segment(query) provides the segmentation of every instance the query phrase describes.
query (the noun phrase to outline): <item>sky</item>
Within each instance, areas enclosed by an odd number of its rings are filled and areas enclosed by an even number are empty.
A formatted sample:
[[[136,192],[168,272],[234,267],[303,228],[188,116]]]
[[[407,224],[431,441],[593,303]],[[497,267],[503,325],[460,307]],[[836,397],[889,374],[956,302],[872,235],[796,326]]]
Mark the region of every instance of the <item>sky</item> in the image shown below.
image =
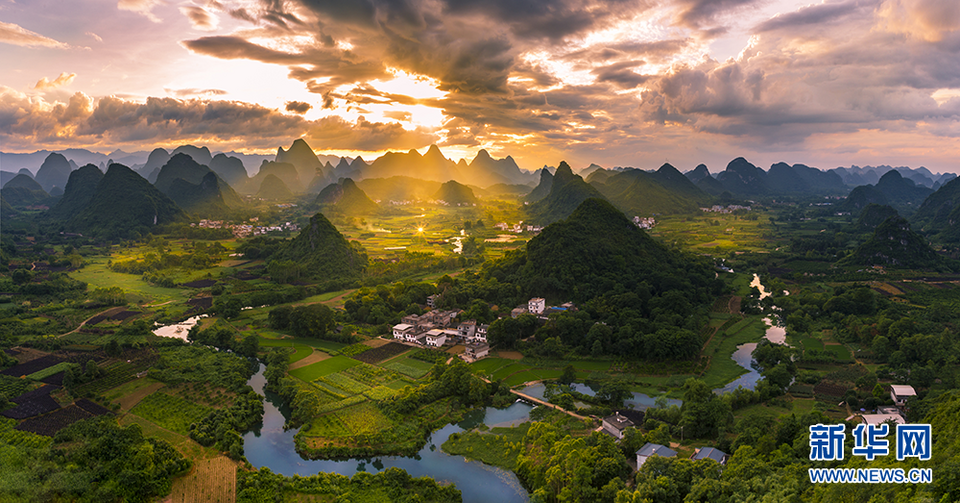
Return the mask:
[[[531,170],[565,160],[577,169],[591,164],[655,169],[666,161],[686,172],[702,162],[716,173],[738,156],[766,169],[775,162],[800,163],[825,169],[854,165],[925,166],[933,172],[960,172],[960,2],[953,0],[653,0],[97,0],[0,0],[0,150],[7,152],[83,148],[106,153],[118,148],[129,152],[190,143],[218,150],[268,154],[302,136],[318,154],[360,155],[369,160],[388,150],[421,150],[436,143],[449,159],[472,159],[481,148],[500,158],[511,154],[521,167]]]

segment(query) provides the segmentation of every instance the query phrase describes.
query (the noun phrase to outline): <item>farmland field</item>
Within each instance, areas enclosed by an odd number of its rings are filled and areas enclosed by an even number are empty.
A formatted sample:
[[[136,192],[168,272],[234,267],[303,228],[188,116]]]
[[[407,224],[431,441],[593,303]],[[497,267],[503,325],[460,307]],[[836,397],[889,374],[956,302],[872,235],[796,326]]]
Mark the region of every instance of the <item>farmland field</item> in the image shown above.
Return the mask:
[[[189,432],[189,426],[193,423],[198,423],[213,410],[161,392],[155,392],[142,400],[132,408],[131,412],[152,422],[159,426],[186,436]]]
[[[384,364],[384,368],[386,368],[414,378],[420,378],[427,374],[432,367],[432,364],[419,360],[413,359],[408,357],[404,357]]]
[[[193,467],[189,473],[174,480],[171,492],[167,500],[171,503],[233,503],[236,498],[236,464],[228,458],[221,456],[211,459],[195,461]]]
[[[345,356],[338,356],[304,367],[295,369],[290,371],[289,374],[306,382],[310,382],[320,377],[342,371],[354,366],[362,364],[360,362]]]

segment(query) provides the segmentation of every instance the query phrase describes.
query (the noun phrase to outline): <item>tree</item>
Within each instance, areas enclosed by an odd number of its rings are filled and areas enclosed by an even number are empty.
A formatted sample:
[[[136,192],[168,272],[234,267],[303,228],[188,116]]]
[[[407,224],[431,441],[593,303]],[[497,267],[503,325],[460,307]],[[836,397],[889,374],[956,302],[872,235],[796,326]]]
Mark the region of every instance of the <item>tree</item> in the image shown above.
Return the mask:
[[[596,397],[601,400],[617,407],[622,406],[623,402],[632,396],[632,394],[627,383],[621,380],[613,380],[603,384],[597,392]]]
[[[314,337],[319,338],[325,336],[328,331],[333,328],[334,321],[332,309],[322,304],[311,304],[313,305],[299,306],[292,311],[290,315],[290,327],[296,337]]]
[[[715,394],[710,389],[702,380],[691,378],[684,383],[684,402],[681,408],[682,415],[681,424],[685,429],[686,433],[692,437],[716,436],[730,423],[732,414],[729,403],[725,401]]]
[[[562,384],[569,385],[573,383],[576,379],[576,372],[573,366],[568,364],[563,370],[563,372],[557,381]]]
[[[250,334],[243,339],[241,343],[239,353],[250,358],[255,358],[259,350],[259,340],[258,336],[254,334]]]

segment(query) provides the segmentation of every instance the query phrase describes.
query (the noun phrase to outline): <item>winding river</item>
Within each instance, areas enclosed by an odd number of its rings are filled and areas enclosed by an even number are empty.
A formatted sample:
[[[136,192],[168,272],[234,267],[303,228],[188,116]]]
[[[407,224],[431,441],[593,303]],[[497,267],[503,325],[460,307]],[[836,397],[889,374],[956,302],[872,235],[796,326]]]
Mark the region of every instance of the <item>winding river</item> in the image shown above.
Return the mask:
[[[307,460],[300,457],[294,447],[294,436],[298,430],[283,430],[288,412],[279,396],[263,391],[266,381],[263,375],[265,367],[262,363],[259,370],[248,382],[252,388],[265,397],[263,422],[259,427],[243,435],[245,455],[254,468],[267,467],[274,472],[289,476],[296,474],[306,476],[322,472],[333,472],[349,476],[361,471],[375,473],[390,467],[402,468],[415,477],[428,476],[442,483],[454,483],[461,492],[465,503],[503,502],[508,503],[523,503],[529,501],[529,496],[514,473],[475,461],[470,461],[461,456],[452,456],[441,451],[440,446],[451,434],[464,431],[483,423],[490,427],[516,425],[529,420],[529,413],[533,406],[519,401],[504,410],[489,408],[469,412],[462,422],[448,425],[432,433],[425,446],[413,457],[386,456],[369,459],[329,460]]]
[[[739,345],[731,357],[739,365],[749,371],[723,387],[714,390],[715,393],[724,393],[731,392],[742,386],[746,389],[753,390],[761,377],[760,373],[754,366],[755,361],[751,355],[756,348],[758,343],[752,342]],[[785,344],[786,334],[785,328],[778,326],[773,318],[765,318],[764,321],[767,326],[763,339],[779,344]],[[761,300],[771,295],[761,283],[759,275],[755,274],[749,286],[758,288]]]

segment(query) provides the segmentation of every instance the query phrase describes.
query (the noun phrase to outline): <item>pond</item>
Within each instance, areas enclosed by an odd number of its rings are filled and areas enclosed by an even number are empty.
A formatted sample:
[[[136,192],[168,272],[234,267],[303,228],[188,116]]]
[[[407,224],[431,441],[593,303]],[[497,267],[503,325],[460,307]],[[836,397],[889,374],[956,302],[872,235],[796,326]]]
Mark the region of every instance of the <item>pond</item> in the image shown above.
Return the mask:
[[[533,406],[519,400],[504,410],[490,409],[469,411],[460,423],[448,425],[432,433],[425,446],[413,457],[386,456],[369,459],[329,460],[307,460],[300,457],[294,447],[294,436],[298,430],[283,430],[289,410],[282,406],[280,397],[263,389],[266,383],[263,373],[265,366],[261,364],[260,369],[247,383],[265,397],[263,423],[254,430],[243,435],[245,455],[254,467],[268,467],[274,472],[289,476],[296,474],[306,476],[322,472],[333,472],[349,476],[361,471],[375,473],[390,467],[399,467],[415,477],[428,476],[442,483],[454,483],[462,493],[464,503],[481,503],[490,501],[520,503],[529,501],[529,496],[514,473],[475,461],[468,461],[463,457],[446,454],[439,448],[451,434],[464,431],[483,423],[490,427],[499,426],[513,426],[529,420],[529,413]]]
[[[655,406],[656,397],[651,397],[643,393],[633,392],[632,397],[624,402],[626,407],[636,410],[642,411]],[[532,397],[543,400],[546,387],[544,383],[538,383],[523,388],[520,392]],[[596,396],[596,391],[587,384],[583,383],[571,383],[574,390],[589,396]],[[681,406],[683,400],[667,398],[667,406],[674,405]]]
[[[158,336],[176,338],[186,341],[189,331],[198,323],[201,318],[207,317],[207,315],[194,316],[180,323],[160,327],[155,329],[153,333]]]

